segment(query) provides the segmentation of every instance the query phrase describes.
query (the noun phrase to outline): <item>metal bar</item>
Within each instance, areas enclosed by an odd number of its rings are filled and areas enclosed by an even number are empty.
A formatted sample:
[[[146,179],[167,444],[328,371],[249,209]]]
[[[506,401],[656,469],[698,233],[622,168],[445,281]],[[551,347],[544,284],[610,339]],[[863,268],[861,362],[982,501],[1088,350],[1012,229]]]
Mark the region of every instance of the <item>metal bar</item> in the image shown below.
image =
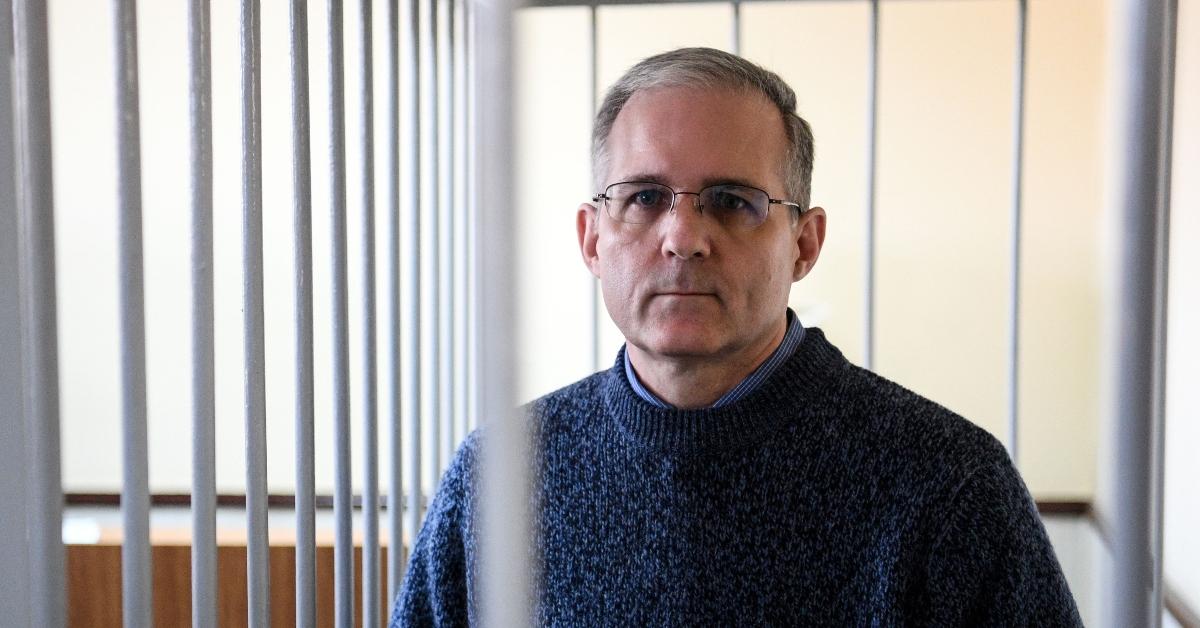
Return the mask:
[[[480,334],[482,319],[479,306],[480,286],[479,223],[480,191],[478,171],[478,155],[479,151],[478,122],[480,111],[478,104],[479,65],[478,48],[474,42],[478,42],[477,10],[474,2],[467,2],[466,23],[467,36],[465,40],[467,72],[466,101],[467,146],[468,260],[468,321],[467,408],[469,427],[473,430],[481,420],[479,383],[482,369],[480,357]]]
[[[440,269],[439,233],[441,228],[439,211],[438,184],[438,93],[436,59],[436,9],[438,0],[423,0],[420,5],[419,59],[422,103],[420,124],[422,132],[420,139],[422,169],[421,173],[423,238],[421,250],[423,254],[422,303],[424,310],[422,318],[422,395],[425,405],[424,421],[428,429],[424,452],[430,477],[430,495],[436,486],[442,466],[440,452],[440,419],[441,414],[440,383]]]
[[[121,507],[123,526],[122,559],[122,614],[125,627],[150,626],[152,622],[151,554],[149,536],[149,500],[146,398],[145,327],[142,238],[142,201],[141,196],[136,5],[133,0],[115,0],[114,6],[117,132],[120,331],[123,481]]]
[[[385,116],[387,131],[387,156],[385,164],[387,175],[387,235],[386,239],[387,287],[384,312],[387,334],[383,341],[387,349],[386,355],[383,399],[387,405],[387,431],[391,458],[388,473],[387,513],[388,523],[387,582],[386,598],[391,601],[398,595],[404,564],[402,553],[403,545],[403,500],[404,490],[402,470],[403,452],[400,406],[402,392],[401,343],[402,332],[400,302],[401,296],[399,179],[400,175],[399,50],[398,0],[389,0],[384,3],[386,32],[386,84],[387,102]]]
[[[1155,563],[1151,574],[1153,595],[1150,612],[1153,617],[1162,618],[1167,595],[1163,576],[1164,532],[1165,448],[1168,312],[1169,256],[1174,125],[1175,61],[1177,33],[1178,0],[1167,0],[1164,4],[1161,43],[1162,92],[1160,118],[1161,122],[1159,164],[1159,209],[1161,216],[1156,233],[1155,283],[1154,288],[1158,307],[1154,324],[1153,416],[1155,421],[1152,427],[1151,483],[1151,554]]]
[[[315,481],[313,303],[311,144],[307,0],[292,0],[290,8],[290,56],[293,153],[294,244],[295,282],[294,287],[296,366],[295,376],[296,528],[295,560],[296,624],[298,628],[312,628],[316,626],[315,511]]]
[[[452,173],[453,120],[452,107],[453,99],[450,51],[452,30],[450,0],[436,0],[435,29],[435,56],[437,91],[437,149],[438,279],[438,385],[439,413],[435,416],[439,425],[440,449],[438,458],[443,466],[438,469],[439,476],[452,459],[454,442],[453,399],[453,289],[454,255],[453,243],[454,223]]]
[[[34,604],[30,596],[32,575],[27,539],[27,514],[31,509],[33,497],[26,485],[27,462],[22,380],[25,368],[22,346],[24,326],[22,320],[20,219],[17,199],[15,142],[3,140],[0,144],[0,355],[4,356],[5,367],[0,370],[0,417],[6,417],[0,423],[0,502],[6,505],[0,512],[0,562],[6,569],[5,587],[0,588],[0,616],[16,626],[30,626]],[[13,64],[0,64],[0,137],[12,138],[16,135],[13,90]],[[0,0],[0,51],[7,56],[12,50],[12,3],[8,0]]]
[[[328,0],[328,16],[330,143],[330,201],[332,277],[333,398],[335,483],[334,502],[335,533],[334,556],[334,589],[335,625],[339,628],[349,628],[354,625],[353,586],[354,578],[352,532],[350,414],[349,403],[348,304],[345,139],[343,21],[341,0]]]
[[[424,408],[422,393],[422,359],[421,332],[423,328],[422,285],[424,272],[421,255],[422,207],[421,125],[421,86],[419,78],[419,0],[403,0],[400,21],[405,27],[401,32],[400,45],[402,58],[401,125],[400,132],[408,149],[403,155],[402,165],[405,216],[404,221],[402,294],[405,325],[401,326],[401,345],[403,349],[401,368],[403,374],[401,402],[402,421],[406,421],[409,429],[405,452],[409,470],[405,534],[411,544],[418,533],[422,515],[422,419]]]
[[[589,280],[592,288],[589,294],[589,313],[590,347],[590,363],[595,371],[604,368],[600,351],[600,332],[602,303],[599,280],[589,273]],[[591,109],[590,119],[594,121],[599,105],[598,36],[598,6],[594,3],[589,6],[589,85],[590,93],[589,101]],[[593,184],[597,193],[604,182],[595,180]]]
[[[489,41],[488,55],[479,57],[477,100],[488,104],[479,110],[479,145],[485,152],[480,156],[479,187],[488,192],[488,202],[477,217],[480,224],[479,257],[487,261],[480,279],[480,308],[488,314],[481,319],[481,378],[479,382],[482,415],[494,418],[483,441],[481,478],[483,483],[481,549],[483,625],[520,626],[531,625],[531,574],[528,558],[531,552],[528,474],[531,452],[521,420],[502,420],[512,414],[516,380],[510,349],[514,306],[511,279],[513,234],[519,229],[512,212],[511,139],[511,5],[505,0],[476,4],[479,21],[476,41]]]
[[[362,621],[364,626],[380,626],[379,503],[377,400],[376,309],[374,147],[374,109],[372,0],[360,0],[360,49],[361,129],[362,207],[363,337],[363,474]]]
[[[258,0],[242,0],[240,9],[242,149],[244,366],[247,520],[247,573],[248,623],[251,628],[265,628],[270,625],[269,606],[269,550],[267,524],[265,354],[263,279],[261,95],[260,60],[261,56],[260,11]]]
[[[731,51],[736,55],[741,55],[741,29],[740,0],[731,0]]]
[[[468,149],[466,134],[466,27],[465,14],[466,0],[455,0],[453,7],[452,50],[454,87],[453,120],[453,175],[454,249],[455,253],[454,272],[454,333],[453,369],[454,377],[453,415],[455,422],[455,443],[460,442],[468,434],[467,403],[468,324],[467,307],[469,299],[467,278],[470,256],[467,246],[467,193],[466,162]]]
[[[1106,513],[1113,530],[1113,583],[1111,617],[1114,625],[1158,626],[1161,620],[1161,556],[1158,543],[1162,523],[1161,512],[1155,502],[1162,489],[1161,460],[1157,460],[1157,443],[1163,431],[1163,397],[1168,217],[1167,174],[1162,170],[1169,165],[1169,118],[1172,94],[1166,86],[1172,81],[1170,51],[1164,50],[1164,41],[1172,41],[1175,17],[1173,0],[1123,0],[1115,5],[1116,58],[1121,63],[1116,154],[1122,157],[1112,211],[1112,240],[1117,313],[1108,334],[1111,360],[1108,372],[1113,451],[1111,512]]]
[[[867,153],[864,282],[864,323],[863,367],[873,370],[875,361],[875,304],[876,282],[876,221],[877,150],[879,31],[879,0],[871,0],[871,11],[868,32],[868,45],[869,51],[867,75],[868,85]]]
[[[26,519],[32,626],[65,626],[65,555],[61,537],[62,499],[57,346],[57,322],[48,44],[46,2],[19,0],[13,6],[13,81],[16,147],[18,248],[21,299],[24,420],[28,464],[26,481],[30,507]]]
[[[217,612],[216,480],[215,457],[215,348],[214,325],[213,228],[213,189],[210,0],[190,0],[188,17],[191,127],[190,132],[192,236],[191,252],[192,314],[192,416],[193,430],[192,513],[193,533],[191,561],[192,569],[192,625],[198,628],[215,628]]]
[[[1023,168],[1024,99],[1026,68],[1026,56],[1027,0],[1017,0],[1017,31],[1014,90],[1012,210],[1010,241],[1011,253],[1008,341],[1009,346],[1008,365],[1007,425],[1009,454],[1014,464],[1018,465],[1019,363],[1021,251]]]

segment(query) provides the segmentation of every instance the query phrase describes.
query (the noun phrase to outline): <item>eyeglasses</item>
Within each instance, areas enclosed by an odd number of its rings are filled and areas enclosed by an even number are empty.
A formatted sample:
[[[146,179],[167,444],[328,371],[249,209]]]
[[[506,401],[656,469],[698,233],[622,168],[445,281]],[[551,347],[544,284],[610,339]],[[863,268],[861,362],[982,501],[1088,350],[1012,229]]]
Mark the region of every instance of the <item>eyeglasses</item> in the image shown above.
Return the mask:
[[[715,219],[724,227],[748,229],[760,226],[766,219],[771,205],[778,204],[796,208],[801,214],[804,210],[798,203],[770,198],[766,191],[748,186],[732,184],[723,184],[706,187],[699,192],[677,192],[665,185],[649,182],[632,181],[610,184],[604,192],[593,197],[594,202],[603,202],[606,213],[616,221],[631,224],[647,224],[655,222],[659,217],[674,210],[676,198],[680,195],[696,195],[696,210]]]

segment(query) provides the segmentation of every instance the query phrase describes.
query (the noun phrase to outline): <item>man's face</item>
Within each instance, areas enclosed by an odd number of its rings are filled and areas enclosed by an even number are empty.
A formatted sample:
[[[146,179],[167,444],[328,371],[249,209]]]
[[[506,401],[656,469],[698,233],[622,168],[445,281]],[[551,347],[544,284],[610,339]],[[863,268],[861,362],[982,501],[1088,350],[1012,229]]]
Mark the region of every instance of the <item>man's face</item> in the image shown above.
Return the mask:
[[[813,209],[796,222],[786,206],[772,204],[765,223],[751,229],[726,228],[711,217],[697,212],[695,195],[679,195],[674,210],[650,224],[636,225],[615,221],[600,208],[586,203],[579,209],[578,226],[582,254],[590,270],[600,279],[606,308],[634,352],[642,352],[652,359],[734,359],[771,350],[783,333],[790,284],[804,276],[815,261],[824,235],[824,213]],[[609,169],[605,185],[627,181],[656,181],[678,191],[697,192],[710,184],[737,183],[764,189],[771,197],[788,200],[781,175],[787,142],[780,113],[765,97],[731,91],[682,88],[662,88],[634,93],[621,111],[608,137]]]

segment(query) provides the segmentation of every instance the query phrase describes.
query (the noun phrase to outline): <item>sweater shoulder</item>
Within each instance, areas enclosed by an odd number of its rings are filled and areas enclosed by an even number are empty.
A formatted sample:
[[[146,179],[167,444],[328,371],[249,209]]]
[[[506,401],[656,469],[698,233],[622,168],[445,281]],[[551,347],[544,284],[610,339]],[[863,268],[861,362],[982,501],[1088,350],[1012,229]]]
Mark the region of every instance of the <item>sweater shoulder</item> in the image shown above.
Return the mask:
[[[601,413],[603,387],[607,384],[607,378],[612,376],[612,371],[600,371],[529,402],[521,408],[522,412],[538,430],[554,430],[565,425],[576,425]]]
[[[900,384],[863,368],[851,365],[834,393],[843,409],[841,413],[846,437],[870,445],[917,466],[921,466],[952,484],[963,481],[981,467],[1012,466],[1004,446],[993,434],[960,414]]]

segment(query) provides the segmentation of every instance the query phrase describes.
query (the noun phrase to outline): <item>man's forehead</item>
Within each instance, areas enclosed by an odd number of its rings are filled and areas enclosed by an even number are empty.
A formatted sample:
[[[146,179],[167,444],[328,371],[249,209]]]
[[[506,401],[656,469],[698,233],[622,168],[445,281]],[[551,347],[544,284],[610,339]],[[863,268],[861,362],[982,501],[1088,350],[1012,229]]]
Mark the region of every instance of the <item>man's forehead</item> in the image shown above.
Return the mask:
[[[759,92],[727,89],[704,89],[689,87],[668,87],[643,90],[635,93],[622,109],[614,123],[608,142],[610,179],[655,181],[669,185],[709,185],[721,183],[737,183],[762,187],[771,183],[763,179],[769,174],[779,172],[786,146],[782,119],[777,108]],[[679,181],[679,176],[687,176],[688,182]]]

